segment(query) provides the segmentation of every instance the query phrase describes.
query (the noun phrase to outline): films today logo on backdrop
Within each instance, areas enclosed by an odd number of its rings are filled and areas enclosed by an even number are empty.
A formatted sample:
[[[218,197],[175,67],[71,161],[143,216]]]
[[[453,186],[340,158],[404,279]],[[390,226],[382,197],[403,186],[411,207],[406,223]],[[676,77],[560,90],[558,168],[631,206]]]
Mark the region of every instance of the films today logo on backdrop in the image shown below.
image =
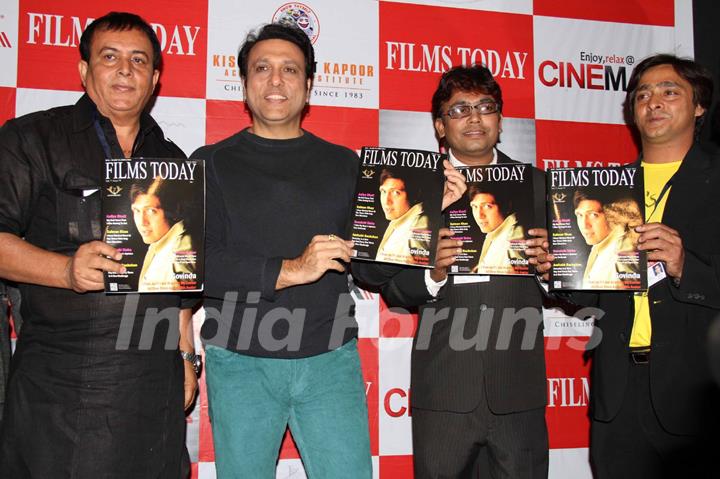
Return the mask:
[[[547,377],[548,395],[548,407],[587,407],[589,403],[590,387],[589,378],[585,376],[579,377]]]
[[[82,32],[95,18],[89,17],[70,16],[33,12],[26,12],[28,22],[26,43],[31,45],[38,44],[57,47],[70,47],[75,48],[79,45]],[[201,27],[193,25],[167,25],[149,22],[160,42],[162,52],[167,55],[196,56],[195,45]]]
[[[430,106],[430,100],[442,73],[456,66],[485,65],[501,86],[504,100],[503,115],[514,118],[534,118],[534,61],[533,16],[471,9],[450,9],[428,5],[405,6],[392,2],[380,2],[380,24],[379,65],[382,88],[380,92],[380,109],[425,112]],[[438,28],[438,24],[457,26],[450,28]],[[476,28],[463,28],[462,25],[474,25]],[[476,30],[483,32],[477,36]]]
[[[29,1],[20,3],[18,41],[19,50],[18,73],[18,87],[78,91],[83,88],[77,74],[78,48],[83,32],[91,22],[105,13],[97,5],[89,6],[78,0],[68,0],[49,9],[38,1]],[[204,96],[204,85],[205,81],[203,60],[206,50],[205,8],[194,7],[188,11],[153,11],[149,5],[135,12],[148,22],[158,38],[163,56],[163,74],[160,82],[159,95],[189,98],[199,98]],[[50,70],[57,74],[47,75]]]

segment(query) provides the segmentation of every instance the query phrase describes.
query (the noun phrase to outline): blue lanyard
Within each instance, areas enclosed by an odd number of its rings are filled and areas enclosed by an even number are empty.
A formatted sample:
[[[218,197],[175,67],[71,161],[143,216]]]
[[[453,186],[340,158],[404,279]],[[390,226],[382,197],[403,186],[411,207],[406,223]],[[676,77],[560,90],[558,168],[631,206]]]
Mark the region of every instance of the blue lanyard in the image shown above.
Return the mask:
[[[113,158],[112,152],[109,144],[100,124],[96,113],[94,121],[94,125],[98,138],[105,153],[105,158],[109,159]]]

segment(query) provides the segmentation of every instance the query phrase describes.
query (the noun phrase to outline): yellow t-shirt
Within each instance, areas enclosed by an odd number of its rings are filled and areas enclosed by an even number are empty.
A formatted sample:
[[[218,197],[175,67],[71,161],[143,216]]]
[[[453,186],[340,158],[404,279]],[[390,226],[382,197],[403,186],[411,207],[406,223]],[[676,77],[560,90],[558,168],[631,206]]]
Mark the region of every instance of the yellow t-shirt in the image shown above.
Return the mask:
[[[658,164],[641,162],[644,173],[645,199],[645,213],[646,223],[655,222],[661,222],[666,202],[671,188],[668,188],[664,195],[657,201],[665,185],[680,167],[682,161]],[[646,292],[634,295],[635,314],[629,347],[650,347],[652,330],[650,316],[648,296]]]

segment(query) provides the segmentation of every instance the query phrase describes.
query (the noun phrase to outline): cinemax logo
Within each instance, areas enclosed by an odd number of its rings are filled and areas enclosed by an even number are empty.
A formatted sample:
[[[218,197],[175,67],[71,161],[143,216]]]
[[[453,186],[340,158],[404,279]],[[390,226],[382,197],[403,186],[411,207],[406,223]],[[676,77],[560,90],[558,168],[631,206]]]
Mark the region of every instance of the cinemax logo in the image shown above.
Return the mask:
[[[10,41],[7,35],[4,31],[0,31],[0,47],[5,48],[12,48],[11,42]]]
[[[627,83],[627,77],[626,66],[619,66],[615,64],[583,63],[561,62],[545,60],[538,66],[538,77],[541,83],[547,87],[575,88],[597,90],[626,91]]]

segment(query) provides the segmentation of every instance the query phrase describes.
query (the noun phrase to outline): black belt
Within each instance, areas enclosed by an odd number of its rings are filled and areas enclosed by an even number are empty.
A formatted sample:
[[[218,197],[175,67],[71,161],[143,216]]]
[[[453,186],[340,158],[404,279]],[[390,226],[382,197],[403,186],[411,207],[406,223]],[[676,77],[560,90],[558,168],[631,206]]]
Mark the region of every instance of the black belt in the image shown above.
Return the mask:
[[[650,360],[650,354],[651,350],[650,347],[641,347],[639,348],[631,348],[629,354],[629,358],[632,363],[637,364],[648,364]]]

